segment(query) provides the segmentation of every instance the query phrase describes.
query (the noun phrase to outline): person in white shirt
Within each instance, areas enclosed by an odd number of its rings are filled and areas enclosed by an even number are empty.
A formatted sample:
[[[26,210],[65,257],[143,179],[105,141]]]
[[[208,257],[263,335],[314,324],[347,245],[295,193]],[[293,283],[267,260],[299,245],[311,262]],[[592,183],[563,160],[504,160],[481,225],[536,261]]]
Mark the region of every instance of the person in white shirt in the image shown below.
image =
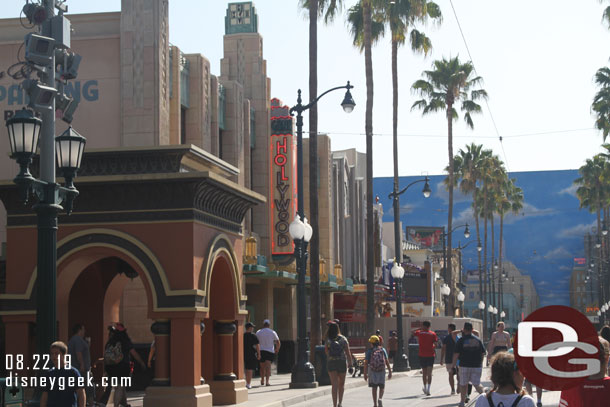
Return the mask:
[[[509,407],[535,407],[534,399],[523,391],[523,387],[524,377],[519,370],[513,354],[506,352],[499,352],[491,358],[491,379],[494,385],[493,389],[484,396],[478,397],[475,407],[496,407],[500,406]]]
[[[263,328],[257,331],[256,335],[259,341],[260,349],[260,365],[261,385],[270,386],[269,380],[271,372],[271,364],[279,351],[281,343],[277,334],[274,330],[270,329],[270,321],[266,318],[263,323]]]

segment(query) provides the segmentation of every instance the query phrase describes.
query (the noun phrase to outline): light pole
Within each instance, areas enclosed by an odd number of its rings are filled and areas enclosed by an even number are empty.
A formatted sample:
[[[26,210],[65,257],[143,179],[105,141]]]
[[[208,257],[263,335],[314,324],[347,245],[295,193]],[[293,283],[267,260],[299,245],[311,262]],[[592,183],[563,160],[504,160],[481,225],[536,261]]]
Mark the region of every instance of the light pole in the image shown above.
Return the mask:
[[[348,81],[346,85],[332,88],[324,92],[314,100],[305,105],[302,104],[301,89],[298,90],[297,104],[290,109],[290,115],[297,113],[296,123],[297,131],[297,215],[290,226],[290,233],[295,243],[295,255],[298,279],[297,292],[297,306],[298,348],[297,361],[292,370],[290,388],[303,388],[316,387],[314,368],[309,361],[309,339],[306,333],[306,313],[305,280],[307,256],[307,243],[311,235],[306,240],[307,235],[305,231],[307,225],[304,214],[304,205],[303,198],[304,194],[303,179],[303,155],[302,136],[303,120],[302,113],[312,107],[325,95],[335,90],[342,89],[347,89],[344,99],[341,104],[346,113],[351,113],[355,106],[350,90],[353,86]]]
[[[408,359],[404,352],[404,342],[402,320],[402,287],[405,270],[395,258],[391,271],[391,275],[395,281],[396,293],[397,321],[397,334],[398,338],[396,356],[394,359],[393,371],[409,371],[410,369]]]
[[[481,318],[484,322],[485,318],[484,312],[485,308],[485,304],[481,299],[480,302],[478,304],[478,308],[480,312],[480,313]]]
[[[467,240],[470,236],[469,226],[467,222],[466,224],[457,226],[447,233],[442,233],[443,245],[443,278],[445,282],[450,285],[451,281],[450,282],[452,271],[450,266],[449,274],[447,271],[447,256],[446,239],[448,235],[452,233],[459,228],[465,227],[464,236]],[[451,309],[451,313],[449,308],[452,308],[453,301],[450,301],[449,302],[449,294],[444,298],[445,308],[445,316],[453,316],[453,309]]]
[[[421,182],[425,182],[422,193],[425,198],[429,197],[431,193],[428,177],[414,181],[399,191],[397,167],[395,162],[394,183],[394,191],[388,195],[389,199],[393,199],[395,251],[395,259],[394,264],[401,265],[403,257],[402,248],[402,232],[400,228],[400,213],[399,196],[406,192],[412,186]],[[402,330],[402,307],[401,302],[402,298],[402,286],[400,286],[400,297],[397,291],[397,324],[398,346],[397,353],[399,357],[395,359],[393,371],[406,371],[410,370],[408,360],[403,354],[404,346],[404,340]],[[402,284],[402,276],[397,284]],[[404,276],[404,268],[402,272]]]
[[[18,187],[20,199],[26,204],[32,193],[36,195],[38,202],[32,207],[37,214],[37,282],[36,348],[37,354],[47,354],[51,343],[57,339],[56,324],[56,253],[58,214],[63,208],[70,215],[73,202],[78,193],[72,182],[79,168],[86,140],[70,127],[60,136],[55,137],[55,118],[59,117],[70,124],[77,103],[63,91],[68,80],[76,78],[81,57],[70,51],[70,21],[62,14],[68,10],[64,2],[53,0],[44,0],[39,4],[27,2],[22,11],[32,24],[40,27],[40,34],[30,33],[25,36],[25,60],[22,68],[11,75],[15,79],[24,79],[21,85],[29,99],[28,107],[39,114],[40,118],[36,117],[33,112],[24,108],[16,113],[6,121],[12,158],[16,160],[21,170],[14,180]],[[40,155],[39,165],[40,179],[33,178],[28,169],[39,147]],[[56,164],[63,173],[65,186],[56,183]]]

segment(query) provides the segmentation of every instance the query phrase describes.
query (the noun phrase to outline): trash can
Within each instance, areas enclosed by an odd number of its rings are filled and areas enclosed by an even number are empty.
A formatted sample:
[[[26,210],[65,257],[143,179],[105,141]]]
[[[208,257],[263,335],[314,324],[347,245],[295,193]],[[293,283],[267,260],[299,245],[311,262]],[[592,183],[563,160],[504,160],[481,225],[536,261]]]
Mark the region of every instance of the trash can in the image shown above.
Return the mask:
[[[327,356],[325,350],[325,346],[321,345],[315,346],[315,354],[314,363],[316,380],[320,386],[325,385],[330,385],[330,379],[327,368]]]
[[[296,350],[295,341],[290,340],[286,340],[281,342],[281,346],[277,356],[277,374],[286,373],[291,373],[294,365],[296,361]]]
[[[6,387],[6,378],[0,378],[0,397],[2,401],[2,407],[9,407],[13,406],[15,407],[20,406],[18,407],[24,406],[24,398],[23,391],[22,387],[14,384],[10,387]]]
[[[421,367],[418,354],[419,352],[419,344],[409,344],[408,347],[408,358],[410,363],[410,367],[412,370],[416,369],[420,369]]]

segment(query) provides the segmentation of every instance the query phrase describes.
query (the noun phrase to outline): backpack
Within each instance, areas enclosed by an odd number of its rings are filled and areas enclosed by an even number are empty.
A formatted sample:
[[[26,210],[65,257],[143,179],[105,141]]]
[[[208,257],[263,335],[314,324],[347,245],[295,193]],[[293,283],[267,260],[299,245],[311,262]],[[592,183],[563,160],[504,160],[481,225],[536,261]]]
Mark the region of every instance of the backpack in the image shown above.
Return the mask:
[[[487,400],[489,404],[490,407],[495,407],[495,406],[492,400],[492,393],[490,390],[487,395]],[[511,406],[512,407],[517,407],[519,403],[523,396],[523,394],[518,394],[520,395],[516,398]]]
[[[117,341],[114,345],[110,343],[106,346],[104,353],[104,363],[107,365],[115,365],[120,363],[123,359],[123,354],[121,342]]]
[[[370,360],[369,365],[372,371],[376,372],[380,372],[384,371],[385,367],[385,358],[384,351],[382,347],[378,346],[378,347],[373,348]]]
[[[329,356],[332,358],[342,358],[344,350],[343,342],[341,336],[337,336],[334,340],[330,340],[329,349]]]

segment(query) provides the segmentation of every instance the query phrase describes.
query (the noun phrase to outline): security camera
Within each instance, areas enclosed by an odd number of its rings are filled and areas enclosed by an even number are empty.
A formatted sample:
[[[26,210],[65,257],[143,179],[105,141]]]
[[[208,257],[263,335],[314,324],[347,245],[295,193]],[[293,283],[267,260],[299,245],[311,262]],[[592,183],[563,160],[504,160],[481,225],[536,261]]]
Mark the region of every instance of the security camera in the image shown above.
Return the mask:
[[[62,120],[68,124],[72,123],[73,119],[73,115],[77,108],[79,103],[77,100],[73,100],[63,112],[63,115]]]
[[[37,111],[47,110],[52,108],[54,99],[57,93],[56,89],[48,86],[42,85],[38,80],[27,79],[20,84],[29,97],[29,101],[28,106]]]
[[[39,4],[28,3],[24,5],[22,10],[25,15],[28,19],[30,23],[36,25],[40,25],[47,19],[48,15],[47,11],[44,6],[42,6]]]
[[[55,39],[32,33],[28,33],[25,37],[25,59],[29,62],[43,66],[47,66],[51,64],[54,51]]]
[[[70,106],[73,102],[73,98],[64,94],[58,94],[56,98],[56,105],[55,107],[56,111],[61,111],[62,113],[69,109]]]

